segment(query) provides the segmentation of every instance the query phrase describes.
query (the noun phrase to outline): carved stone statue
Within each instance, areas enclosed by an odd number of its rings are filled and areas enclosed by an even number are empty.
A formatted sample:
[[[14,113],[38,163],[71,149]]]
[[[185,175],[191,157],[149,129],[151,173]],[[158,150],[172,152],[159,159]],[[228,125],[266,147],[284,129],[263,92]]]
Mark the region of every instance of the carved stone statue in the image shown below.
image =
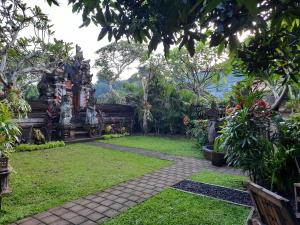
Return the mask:
[[[67,96],[65,95],[62,100],[62,102],[60,108],[60,113],[59,124],[62,126],[67,126],[71,125],[72,113],[72,109],[71,102],[69,96]]]
[[[210,146],[213,146],[215,138],[217,137],[216,127],[217,121],[215,120],[209,120],[208,127],[208,142]]]
[[[88,106],[86,112],[86,119],[85,123],[88,125],[97,125],[98,123],[97,113],[95,109],[95,106]]]
[[[207,113],[208,113],[209,122],[208,125],[208,141],[209,145],[213,145],[214,143],[214,141],[217,136],[217,129],[219,113],[217,105],[214,101],[211,104],[211,109],[209,109]]]
[[[35,145],[36,144],[44,144],[46,141],[45,137],[41,130],[39,129],[33,129],[32,132],[32,139]]]
[[[76,51],[75,58],[74,56],[75,60],[81,61],[85,58],[83,58],[83,53],[80,46],[78,45],[75,46]]]

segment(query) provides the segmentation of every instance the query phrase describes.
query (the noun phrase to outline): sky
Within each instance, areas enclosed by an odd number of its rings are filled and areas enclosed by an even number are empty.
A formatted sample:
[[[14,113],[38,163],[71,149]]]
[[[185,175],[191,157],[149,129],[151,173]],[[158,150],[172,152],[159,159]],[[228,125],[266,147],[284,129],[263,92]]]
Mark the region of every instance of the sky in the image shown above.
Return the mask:
[[[54,37],[57,39],[62,40],[66,42],[72,42],[74,45],[77,44],[82,48],[83,54],[85,59],[91,59],[91,72],[94,76],[93,77],[93,83],[97,82],[97,69],[93,67],[94,62],[97,56],[95,51],[109,43],[106,37],[100,41],[96,41],[101,28],[92,23],[87,27],[79,28],[82,22],[81,14],[72,13],[72,6],[67,4],[67,1],[59,1],[60,6],[56,6],[52,4],[51,8],[45,0],[23,0],[27,5],[32,7],[38,5],[42,10],[48,17],[53,25],[52,30],[55,31]],[[137,72],[136,68],[137,64],[134,64],[121,74],[120,79],[127,79],[133,74]],[[238,38],[241,40],[245,39],[249,34],[249,32],[245,32]],[[158,47],[157,53],[162,53],[164,48],[160,45]],[[28,31],[29,36],[32,31]],[[75,55],[75,48],[74,53]]]
[[[72,6],[67,4],[66,1],[60,1],[60,6],[58,7],[54,5],[50,7],[45,0],[23,0],[28,6],[32,6],[38,5],[42,10],[49,18],[54,26],[51,28],[55,31],[54,38],[63,40],[66,42],[72,42],[74,45],[77,44],[82,48],[83,54],[85,59],[91,59],[91,72],[94,76],[93,77],[93,82],[98,81],[96,76],[97,70],[93,66],[96,56],[95,51],[109,43],[106,37],[100,41],[97,41],[97,38],[100,31],[101,27],[98,27],[92,23],[87,27],[79,28],[82,22],[81,14],[72,13]],[[129,78],[132,74],[136,72],[136,68],[131,67],[121,75],[121,79],[125,79]]]

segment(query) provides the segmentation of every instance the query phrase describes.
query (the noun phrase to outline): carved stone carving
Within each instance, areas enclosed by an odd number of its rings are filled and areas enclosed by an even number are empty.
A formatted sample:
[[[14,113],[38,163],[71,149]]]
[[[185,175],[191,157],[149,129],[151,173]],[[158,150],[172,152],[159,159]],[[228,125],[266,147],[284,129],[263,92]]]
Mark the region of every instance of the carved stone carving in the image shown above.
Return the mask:
[[[38,85],[40,93],[40,99],[46,101],[51,112],[51,116],[48,116],[47,125],[50,129],[51,126],[51,131],[57,129],[59,134],[59,138],[72,138],[72,134],[76,134],[75,130],[80,131],[76,133],[82,133],[84,130],[90,132],[90,128],[97,129],[96,133],[100,133],[97,127],[102,127],[98,124],[102,122],[98,119],[99,113],[95,109],[96,100],[94,95],[95,91],[92,85],[92,75],[90,72],[90,60],[85,60],[81,48],[76,44],[76,55],[72,58],[70,63],[62,63],[51,73],[44,74],[41,81]],[[52,136],[50,134],[46,136]]]
[[[94,126],[98,124],[98,119],[96,109],[95,111],[95,106],[91,106],[87,107],[86,115],[86,119],[85,123],[88,125]]]
[[[217,133],[216,128],[217,121],[215,120],[209,120],[208,127],[208,142],[210,146],[213,146],[215,138],[217,137]]]
[[[71,125],[72,113],[72,109],[71,102],[69,97],[65,95],[62,101],[62,103],[60,109],[60,113],[59,124],[64,127],[69,126]]]

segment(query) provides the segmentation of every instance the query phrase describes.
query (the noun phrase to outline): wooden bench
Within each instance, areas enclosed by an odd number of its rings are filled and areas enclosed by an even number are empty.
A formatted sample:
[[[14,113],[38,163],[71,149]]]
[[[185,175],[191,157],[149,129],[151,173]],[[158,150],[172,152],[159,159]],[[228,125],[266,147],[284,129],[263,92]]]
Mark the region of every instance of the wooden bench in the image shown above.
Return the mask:
[[[272,192],[254,183],[250,182],[248,184],[248,190],[252,199],[254,205],[258,214],[260,220],[259,222],[263,225],[299,225],[293,211],[291,206],[289,200],[284,198],[283,197]],[[258,224],[260,223],[255,223]]]

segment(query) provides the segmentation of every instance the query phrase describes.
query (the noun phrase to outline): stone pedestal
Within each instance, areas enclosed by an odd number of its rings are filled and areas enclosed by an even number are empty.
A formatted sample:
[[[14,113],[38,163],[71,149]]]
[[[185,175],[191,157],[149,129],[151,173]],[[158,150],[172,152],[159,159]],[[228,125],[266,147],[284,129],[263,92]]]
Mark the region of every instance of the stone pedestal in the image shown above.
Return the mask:
[[[1,210],[2,199],[3,195],[11,193],[11,189],[9,187],[8,177],[10,173],[10,170],[6,169],[8,170],[4,170],[0,171],[0,208]]]
[[[295,200],[296,218],[300,218],[300,183],[294,183]]]

